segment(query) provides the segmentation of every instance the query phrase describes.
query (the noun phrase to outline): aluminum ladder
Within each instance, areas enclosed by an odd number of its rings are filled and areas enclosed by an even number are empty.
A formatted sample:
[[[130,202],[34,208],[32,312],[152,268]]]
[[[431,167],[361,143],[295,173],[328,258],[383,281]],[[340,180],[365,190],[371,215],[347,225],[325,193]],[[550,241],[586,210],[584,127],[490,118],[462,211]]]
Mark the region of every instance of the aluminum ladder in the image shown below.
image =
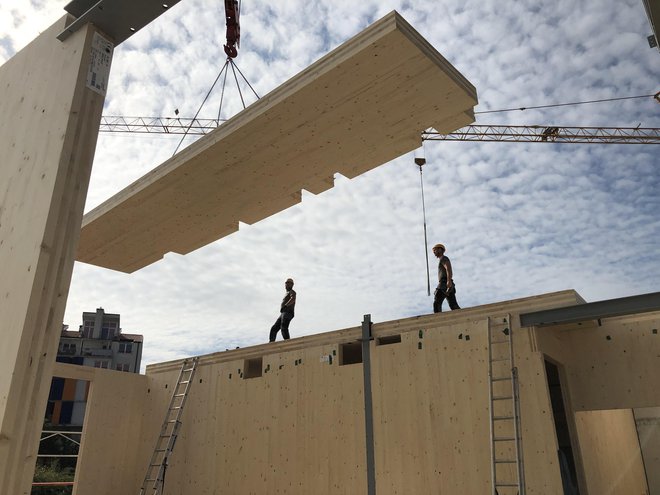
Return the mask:
[[[514,362],[513,339],[510,314],[488,318],[488,346],[491,458],[492,495],[525,495],[525,489],[520,421],[520,411],[517,369]]]
[[[169,459],[174,447],[181,425],[181,418],[198,362],[198,358],[194,357],[183,361],[176,385],[173,391],[166,415],[158,437],[139,495],[161,495]]]

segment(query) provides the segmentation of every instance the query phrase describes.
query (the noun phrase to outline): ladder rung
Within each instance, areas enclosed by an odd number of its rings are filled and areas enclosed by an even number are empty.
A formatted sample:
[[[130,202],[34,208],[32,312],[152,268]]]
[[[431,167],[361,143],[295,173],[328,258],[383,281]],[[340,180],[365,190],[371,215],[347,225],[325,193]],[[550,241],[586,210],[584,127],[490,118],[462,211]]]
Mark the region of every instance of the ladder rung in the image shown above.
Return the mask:
[[[496,396],[498,397],[493,397],[492,400],[511,400],[514,398],[510,396]]]
[[[492,379],[493,382],[498,381],[507,381],[511,380],[511,377],[497,377]]]
[[[180,406],[173,406],[175,407],[171,407],[170,410],[178,410],[183,408]]]
[[[176,420],[170,420],[166,422],[168,423],[176,423],[181,421],[174,419]]]
[[[504,487],[517,487],[520,485],[517,483],[496,483],[495,486]]]
[[[183,372],[189,372],[194,370],[194,368],[186,368],[188,369],[184,369]]]
[[[180,393],[182,394],[175,394],[174,397],[183,397],[187,395],[184,393]]]
[[[515,460],[497,460],[496,458],[495,463],[505,463],[512,464],[518,462]]]
[[[514,441],[516,440],[515,437],[495,437],[494,436],[493,441]]]
[[[186,384],[190,383],[190,380],[185,380],[187,381],[182,381],[178,383],[180,384]]]
[[[503,340],[498,340],[489,342],[492,344],[496,344],[507,343],[510,341],[505,339]]]
[[[511,420],[515,418],[512,416],[497,416],[492,418],[494,421]]]
[[[500,358],[492,359],[491,362],[510,361],[509,360],[511,359],[508,357],[504,357],[506,358]]]

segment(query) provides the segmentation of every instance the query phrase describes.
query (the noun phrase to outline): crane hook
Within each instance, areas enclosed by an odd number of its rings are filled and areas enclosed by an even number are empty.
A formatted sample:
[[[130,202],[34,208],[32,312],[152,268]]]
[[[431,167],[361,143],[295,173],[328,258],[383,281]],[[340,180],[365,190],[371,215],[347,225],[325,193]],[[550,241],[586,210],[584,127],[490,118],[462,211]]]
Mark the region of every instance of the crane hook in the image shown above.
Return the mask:
[[[240,34],[239,11],[239,5],[238,0],[225,0],[226,34],[227,44],[223,45],[225,53],[231,58],[235,58],[238,54],[238,48],[240,45]]]

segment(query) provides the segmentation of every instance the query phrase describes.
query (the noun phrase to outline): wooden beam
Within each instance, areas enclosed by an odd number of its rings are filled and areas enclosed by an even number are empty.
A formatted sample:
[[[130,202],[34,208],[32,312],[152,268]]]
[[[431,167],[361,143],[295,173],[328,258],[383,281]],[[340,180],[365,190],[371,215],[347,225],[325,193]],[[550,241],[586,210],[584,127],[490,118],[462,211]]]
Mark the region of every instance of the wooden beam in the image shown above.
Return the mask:
[[[331,187],[334,172],[353,178],[420,146],[422,130],[433,127],[446,133],[473,121],[472,109],[477,104],[476,89],[397,13],[393,11],[228,121],[85,215],[77,260],[125,272],[131,272],[152,263],[171,251],[184,254],[236,231],[239,221],[253,223],[299,202],[301,188],[316,193]]]

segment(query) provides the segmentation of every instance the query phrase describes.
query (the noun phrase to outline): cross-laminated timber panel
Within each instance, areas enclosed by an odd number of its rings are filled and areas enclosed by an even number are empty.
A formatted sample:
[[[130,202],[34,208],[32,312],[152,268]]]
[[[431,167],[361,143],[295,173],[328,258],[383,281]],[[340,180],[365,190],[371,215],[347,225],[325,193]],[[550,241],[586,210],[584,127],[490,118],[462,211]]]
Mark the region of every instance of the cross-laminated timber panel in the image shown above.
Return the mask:
[[[323,493],[353,494],[366,492],[363,381],[361,363],[341,366],[341,344],[357,342],[361,335],[359,326],[290,340],[201,356],[184,414],[183,423],[167,472],[167,490],[184,495],[276,493],[298,494]],[[379,494],[414,493],[487,493],[489,477],[488,445],[486,319],[489,315],[575,304],[579,298],[572,290],[447,313],[374,324],[371,350],[377,487]],[[559,493],[561,482],[543,373],[526,373],[527,403],[523,414],[530,437],[526,468],[530,472],[528,490],[530,494]],[[137,490],[139,474],[144,474],[182,361],[148,365],[140,441],[130,446],[137,452],[134,469],[124,468],[120,475]],[[81,454],[86,466],[112,465],[114,460],[86,442]],[[116,418],[116,411],[89,402],[88,416]],[[262,376],[246,378],[247,360],[261,360]],[[95,483],[97,470],[80,471],[79,484]],[[379,345],[379,338],[400,335],[401,341],[392,345]],[[95,431],[94,438],[102,444],[101,436],[111,439],[112,430]],[[520,340],[522,352],[530,352],[527,338]],[[99,486],[98,495],[117,493]]]
[[[0,494],[28,493],[36,459],[39,438],[72,270],[104,98],[85,83],[92,68],[92,55],[100,52],[95,28],[88,24],[62,43],[54,38],[65,26],[64,16],[0,68],[0,150],[3,156],[0,168],[0,334],[2,341],[0,348]]]
[[[185,254],[236,231],[240,222],[253,223],[300,202],[301,188],[317,194],[333,186],[334,172],[352,178],[418,147],[422,130],[433,127],[442,132],[452,131],[473,121],[473,107],[477,104],[476,89],[397,13],[393,11],[222,125],[129,186],[85,216],[77,260],[126,272],[132,272],[158,260],[170,251]]]

